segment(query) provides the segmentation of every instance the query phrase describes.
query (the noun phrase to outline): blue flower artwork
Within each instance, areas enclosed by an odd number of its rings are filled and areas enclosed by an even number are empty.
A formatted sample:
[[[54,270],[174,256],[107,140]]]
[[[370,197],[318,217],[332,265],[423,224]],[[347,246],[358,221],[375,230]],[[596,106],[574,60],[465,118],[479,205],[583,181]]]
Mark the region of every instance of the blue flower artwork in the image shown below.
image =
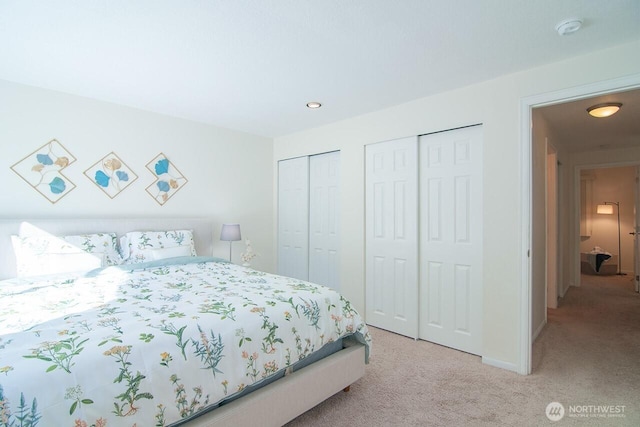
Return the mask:
[[[136,174],[112,151],[85,171],[85,175],[92,181],[106,194],[112,199],[118,195],[138,178]]]
[[[55,177],[49,184],[51,192],[54,194],[60,194],[64,192],[66,188],[66,184],[64,180],[59,177]]]
[[[68,179],[63,173],[64,169],[76,161],[75,157],[55,139],[53,139],[10,167],[17,174],[26,182],[51,202],[55,203],[75,188],[75,184]]]
[[[178,170],[173,163],[169,161],[163,153],[160,153],[146,165],[149,170],[157,179],[145,189],[160,205],[164,205],[169,199],[185,185],[189,181]]]
[[[106,188],[109,186],[110,177],[104,172],[102,170],[98,170],[95,174],[95,182],[100,186]]]
[[[169,167],[169,163],[168,159],[165,158],[158,161],[157,162],[154,167],[155,172],[157,176],[168,173]]]

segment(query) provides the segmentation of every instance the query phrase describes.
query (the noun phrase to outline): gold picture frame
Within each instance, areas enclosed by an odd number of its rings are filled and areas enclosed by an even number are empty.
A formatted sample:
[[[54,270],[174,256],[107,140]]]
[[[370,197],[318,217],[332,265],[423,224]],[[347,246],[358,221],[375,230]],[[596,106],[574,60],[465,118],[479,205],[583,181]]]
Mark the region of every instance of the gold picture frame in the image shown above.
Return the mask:
[[[147,169],[157,178],[154,182],[146,188],[147,193],[156,200],[156,202],[162,206],[188,183],[187,179],[163,153],[160,153],[146,165]]]
[[[108,196],[112,199],[118,195],[134,182],[138,177],[115,152],[111,152],[86,170],[84,174],[89,179]]]
[[[77,186],[63,174],[63,170],[77,160],[56,138],[51,140],[10,167],[13,171],[38,192],[54,204],[73,190]]]

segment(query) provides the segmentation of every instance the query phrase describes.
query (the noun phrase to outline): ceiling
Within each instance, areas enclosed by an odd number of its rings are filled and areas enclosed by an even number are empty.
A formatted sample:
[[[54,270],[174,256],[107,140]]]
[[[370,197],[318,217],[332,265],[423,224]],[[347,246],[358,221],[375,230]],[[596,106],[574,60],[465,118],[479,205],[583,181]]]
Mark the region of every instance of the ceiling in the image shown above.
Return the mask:
[[[183,1],[165,0],[1,0],[0,11],[0,79],[56,90],[269,137],[278,136],[344,119],[510,73],[640,39],[640,0],[466,0],[446,1],[424,0],[187,0]],[[563,38],[554,31],[558,21],[573,17],[583,18],[583,29]],[[321,101],[324,107],[313,111],[304,106],[308,101]]]
[[[536,109],[542,116],[552,131],[553,138],[550,142],[558,148],[562,148],[569,152],[592,151],[640,146],[640,90],[627,91],[615,93],[543,107]],[[618,113],[606,118],[593,118],[587,112],[588,107],[607,102],[617,102],[623,104]],[[536,116],[534,113],[534,127]]]

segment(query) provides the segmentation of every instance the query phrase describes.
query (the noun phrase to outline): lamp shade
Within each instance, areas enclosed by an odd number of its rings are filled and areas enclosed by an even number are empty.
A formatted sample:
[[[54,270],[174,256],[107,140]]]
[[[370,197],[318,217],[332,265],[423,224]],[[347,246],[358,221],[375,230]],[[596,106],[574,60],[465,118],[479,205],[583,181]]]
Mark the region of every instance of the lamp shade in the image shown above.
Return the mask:
[[[598,204],[600,205],[597,205],[597,214],[603,214],[612,215],[613,213],[613,205],[605,205],[607,204],[602,205]]]
[[[239,224],[223,224],[221,231],[220,240],[225,241],[237,241],[241,240],[241,233]]]

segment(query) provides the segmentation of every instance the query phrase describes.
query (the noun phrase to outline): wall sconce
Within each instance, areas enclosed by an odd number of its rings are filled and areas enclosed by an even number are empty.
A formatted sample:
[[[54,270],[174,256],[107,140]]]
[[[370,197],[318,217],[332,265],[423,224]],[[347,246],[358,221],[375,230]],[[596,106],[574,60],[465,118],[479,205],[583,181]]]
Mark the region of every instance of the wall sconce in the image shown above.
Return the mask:
[[[598,205],[596,210],[597,214],[602,214],[613,215],[613,205],[617,206],[617,211],[618,239],[618,270],[617,275],[625,275],[625,273],[622,273],[621,266],[622,257],[621,254],[620,224],[620,206],[619,202],[604,202],[604,204]]]
[[[229,262],[231,262],[232,254],[232,241],[241,241],[241,233],[239,224],[223,224],[222,226],[220,238],[221,241],[229,241]]]

